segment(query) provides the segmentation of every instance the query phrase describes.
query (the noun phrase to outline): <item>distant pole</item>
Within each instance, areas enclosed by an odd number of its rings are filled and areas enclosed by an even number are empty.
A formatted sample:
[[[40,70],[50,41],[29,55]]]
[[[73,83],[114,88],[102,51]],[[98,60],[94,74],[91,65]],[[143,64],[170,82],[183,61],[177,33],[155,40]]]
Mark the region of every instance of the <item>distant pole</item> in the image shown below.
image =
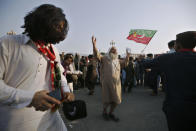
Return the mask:
[[[110,43],[111,46],[114,46],[115,44],[116,43],[112,40]]]

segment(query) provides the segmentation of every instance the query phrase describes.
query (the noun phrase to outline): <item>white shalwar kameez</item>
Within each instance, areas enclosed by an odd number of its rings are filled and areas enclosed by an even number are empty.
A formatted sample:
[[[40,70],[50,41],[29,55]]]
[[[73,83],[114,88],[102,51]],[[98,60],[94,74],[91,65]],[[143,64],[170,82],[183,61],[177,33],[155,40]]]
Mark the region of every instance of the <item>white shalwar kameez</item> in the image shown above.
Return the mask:
[[[50,110],[44,112],[38,111],[31,107],[31,108],[27,107],[31,102],[35,92],[45,89],[46,90],[51,90],[51,73],[49,61],[40,53],[38,51],[36,47],[30,39],[25,35],[14,35],[12,36],[7,36],[0,38],[0,130],[3,131],[67,131],[66,127],[58,111],[51,113]],[[62,80],[61,82],[64,92],[69,92],[69,87],[67,86],[67,82],[65,78],[62,73]],[[60,58],[57,49],[53,46],[54,51],[56,56],[56,60],[60,63]],[[62,72],[63,72],[63,67],[60,67]]]

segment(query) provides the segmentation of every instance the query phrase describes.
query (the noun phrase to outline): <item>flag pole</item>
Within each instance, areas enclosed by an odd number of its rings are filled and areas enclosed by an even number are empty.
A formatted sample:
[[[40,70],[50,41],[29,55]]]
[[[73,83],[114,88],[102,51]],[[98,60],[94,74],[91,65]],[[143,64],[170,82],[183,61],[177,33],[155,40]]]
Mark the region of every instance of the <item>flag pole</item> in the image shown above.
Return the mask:
[[[141,52],[142,54],[146,48],[148,45],[148,43]]]
[[[145,48],[140,52],[143,53],[146,48],[147,47],[149,43],[145,46]],[[156,29],[155,32],[152,36],[150,40],[151,40],[157,31]],[[149,40],[149,42],[150,42],[150,41]]]

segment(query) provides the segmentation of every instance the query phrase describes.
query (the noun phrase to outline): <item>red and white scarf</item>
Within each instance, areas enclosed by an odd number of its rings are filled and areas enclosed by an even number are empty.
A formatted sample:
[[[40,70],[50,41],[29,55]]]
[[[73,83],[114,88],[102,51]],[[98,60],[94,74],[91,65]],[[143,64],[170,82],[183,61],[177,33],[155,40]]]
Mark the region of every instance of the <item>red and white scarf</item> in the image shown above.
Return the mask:
[[[53,92],[55,89],[54,84],[54,80],[55,70],[54,70],[57,63],[55,60],[56,58],[54,51],[51,44],[48,44],[46,47],[45,43],[38,41],[39,42],[35,42],[35,44],[39,51],[49,60],[51,69],[51,78],[52,84],[51,82],[52,90]]]

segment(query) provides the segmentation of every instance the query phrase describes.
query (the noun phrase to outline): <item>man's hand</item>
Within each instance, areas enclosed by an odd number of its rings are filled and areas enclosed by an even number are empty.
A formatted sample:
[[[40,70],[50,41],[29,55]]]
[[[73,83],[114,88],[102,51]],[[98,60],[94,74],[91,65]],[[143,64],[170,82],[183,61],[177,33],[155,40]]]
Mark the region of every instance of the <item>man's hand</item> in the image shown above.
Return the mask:
[[[92,37],[92,41],[93,47],[96,47],[96,39],[93,35]]]
[[[40,91],[36,92],[34,96],[30,105],[29,106],[29,107],[33,106],[34,107],[36,111],[45,111],[49,109],[54,107],[56,105],[60,105],[61,103],[60,101],[48,95],[49,91],[45,90]]]
[[[152,70],[150,69],[146,69],[145,68],[146,72],[150,72]]]
[[[126,56],[129,58],[131,55],[130,51],[129,53],[127,49],[126,51]]]
[[[63,102],[70,102],[75,100],[75,98],[74,94],[69,92],[65,92],[64,94],[65,98],[64,98]]]

